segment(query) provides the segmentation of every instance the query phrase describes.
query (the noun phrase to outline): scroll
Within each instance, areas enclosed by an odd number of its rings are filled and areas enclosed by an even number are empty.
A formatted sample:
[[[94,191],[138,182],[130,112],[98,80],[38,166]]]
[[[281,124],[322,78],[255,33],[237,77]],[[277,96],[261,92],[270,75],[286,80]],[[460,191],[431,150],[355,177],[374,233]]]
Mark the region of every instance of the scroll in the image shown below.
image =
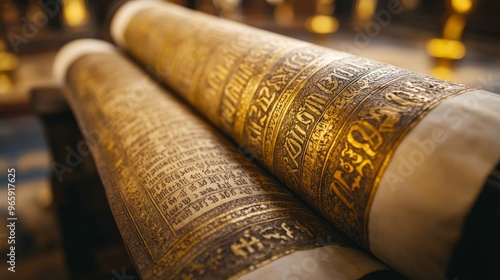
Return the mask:
[[[117,52],[109,43],[88,39],[70,43],[58,53],[54,67],[55,78],[66,88],[66,97],[95,160],[112,211],[131,257],[143,279],[223,279],[240,277],[244,279],[297,279],[304,277],[315,279],[399,279],[398,274],[362,250],[267,173],[239,153],[233,144],[186,106],[161,88],[144,72]]]
[[[444,279],[467,217],[480,193],[486,179],[500,159],[500,98],[493,94],[344,53],[335,51],[157,1],[130,1],[119,8],[112,21],[111,32],[115,41],[237,143],[299,196],[352,239],[392,267],[412,278],[431,279]]]

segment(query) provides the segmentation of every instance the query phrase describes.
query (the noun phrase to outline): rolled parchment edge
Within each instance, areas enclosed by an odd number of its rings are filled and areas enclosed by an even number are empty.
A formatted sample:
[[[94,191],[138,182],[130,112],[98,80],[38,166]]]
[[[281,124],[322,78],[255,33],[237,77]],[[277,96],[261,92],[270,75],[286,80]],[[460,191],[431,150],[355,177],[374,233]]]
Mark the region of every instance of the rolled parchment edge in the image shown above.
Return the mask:
[[[68,70],[72,63],[80,57],[86,54],[91,53],[116,53],[117,51],[115,47],[111,44],[107,42],[101,40],[95,39],[80,39],[68,43],[61,48],[58,52],[54,60],[52,71],[52,73],[57,85],[63,85],[65,80],[66,74]]]
[[[161,8],[162,4],[160,0],[144,0],[142,1],[131,1],[123,3],[118,9],[112,17],[110,28],[110,32],[111,36],[118,46],[122,47],[125,46],[125,42],[124,35],[126,26],[130,19],[138,12],[144,9],[150,8],[152,6],[158,7],[159,5]]]
[[[398,270],[408,271],[416,278],[426,278],[428,270],[436,274],[436,279],[444,279],[446,273],[443,269],[448,267],[454,247],[460,239],[465,221],[479,195],[488,176],[500,159],[500,131],[498,127],[500,123],[500,99],[498,95],[480,90],[473,90],[445,100],[430,112],[410,131],[399,145],[385,171],[374,197],[371,208],[369,224],[371,251],[377,256]],[[398,265],[403,260],[406,264],[404,268]],[[428,257],[431,252],[433,257]]]

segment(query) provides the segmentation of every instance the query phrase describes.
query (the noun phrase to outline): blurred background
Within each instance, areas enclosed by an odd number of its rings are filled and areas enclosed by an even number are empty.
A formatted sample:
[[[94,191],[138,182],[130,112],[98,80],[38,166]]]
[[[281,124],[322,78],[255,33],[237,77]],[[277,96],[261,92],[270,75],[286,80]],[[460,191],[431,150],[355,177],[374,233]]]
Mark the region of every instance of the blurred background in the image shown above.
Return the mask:
[[[4,259],[8,251],[7,230],[3,225],[0,230],[0,279],[65,279],[138,279],[131,265],[115,227],[109,225],[112,220],[92,164],[84,164],[63,184],[55,179],[51,168],[58,157],[63,157],[68,153],[64,148],[76,144],[80,138],[71,115],[57,91],[51,75],[53,58],[58,49],[65,43],[78,38],[99,38],[108,40],[109,15],[120,0],[0,0],[0,219],[4,222],[7,215],[7,168],[15,167],[17,172],[16,191],[17,213],[17,273],[9,273]],[[252,0],[177,0],[171,2],[208,13],[343,51],[494,92],[500,93],[500,1],[489,0]],[[83,185],[96,186],[94,190],[84,189]],[[73,197],[81,200],[74,204]]]

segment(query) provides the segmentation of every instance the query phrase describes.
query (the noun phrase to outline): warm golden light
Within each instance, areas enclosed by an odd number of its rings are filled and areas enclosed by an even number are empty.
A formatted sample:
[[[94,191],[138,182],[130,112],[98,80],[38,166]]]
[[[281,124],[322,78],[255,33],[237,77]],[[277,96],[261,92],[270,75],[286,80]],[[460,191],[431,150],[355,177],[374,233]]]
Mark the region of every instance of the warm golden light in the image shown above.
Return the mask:
[[[2,51],[0,51],[0,71],[12,71],[16,69],[17,67],[18,62],[17,57],[13,54],[8,52]]]
[[[377,0],[358,0],[356,4],[356,14],[358,19],[364,21],[371,20],[372,16],[375,11],[377,4]]]
[[[0,94],[5,94],[11,92],[14,87],[12,76],[13,78],[13,73],[16,69],[18,65],[18,59],[14,54],[7,52],[7,47],[4,41],[0,39]]]
[[[438,66],[434,68],[431,74],[432,75],[438,78],[446,80],[450,80],[452,76],[453,73],[451,68],[447,66]]]
[[[450,79],[452,74],[452,66],[453,60],[458,60],[463,58],[466,53],[466,48],[461,41],[466,22],[466,14],[472,10],[474,4],[473,0],[450,0],[450,6],[451,12],[446,21],[443,27],[443,38],[436,38],[429,41],[426,47],[427,53],[432,57],[437,58],[435,67],[432,72],[432,75],[444,79]]]
[[[416,8],[421,4],[421,0],[401,0],[401,4],[402,4],[405,10],[412,10]]]
[[[461,39],[462,35],[466,22],[463,16],[455,14],[452,14],[448,19],[445,24],[443,28],[443,37],[448,39],[459,40]]]
[[[278,5],[283,3],[285,1],[283,0],[266,0],[267,3],[271,5]]]
[[[338,29],[339,25],[338,21],[334,18],[330,16],[321,15],[317,15],[307,20],[306,24],[306,28],[311,32],[318,34],[328,34],[333,33]]]
[[[5,94],[9,92],[13,89],[13,85],[12,81],[7,74],[0,73],[0,95],[3,94]]]
[[[274,13],[274,19],[277,24],[283,26],[288,26],[293,24],[294,18],[294,10],[293,5],[287,2],[283,2],[276,6]]]
[[[463,58],[465,55],[466,51],[465,47],[462,42],[455,40],[443,39],[441,38],[437,39],[438,38],[430,40],[427,44],[427,52],[432,56],[438,58],[445,58],[457,60]]]
[[[473,1],[471,0],[451,0],[451,5],[453,10],[459,13],[465,14],[471,10],[473,3]]]
[[[66,0],[62,3],[64,3],[63,17],[66,24],[71,27],[75,27],[84,25],[88,20],[88,12],[84,0]]]

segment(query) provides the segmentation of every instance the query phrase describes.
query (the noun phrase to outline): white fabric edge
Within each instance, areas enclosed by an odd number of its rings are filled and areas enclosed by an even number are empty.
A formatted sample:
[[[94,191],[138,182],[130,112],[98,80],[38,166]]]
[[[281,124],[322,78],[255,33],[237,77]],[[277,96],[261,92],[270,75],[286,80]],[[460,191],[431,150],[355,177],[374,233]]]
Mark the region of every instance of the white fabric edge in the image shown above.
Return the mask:
[[[297,251],[293,253],[277,259],[268,264],[246,274],[242,275],[239,279],[244,280],[258,279],[262,280],[289,279],[304,279],[327,280],[331,279],[342,280],[347,280],[358,279],[374,271],[385,270],[389,268],[374,258],[359,250],[340,246],[332,245],[301,251]]]
[[[111,36],[118,46],[125,47],[126,45],[124,36],[126,28],[129,22],[134,15],[144,9],[155,7],[160,7],[166,4],[158,0],[142,0],[140,1],[130,1],[125,3],[118,9],[113,17],[111,22],[110,29]]]
[[[55,58],[53,66],[53,76],[57,84],[60,85],[64,84],[65,77],[68,69],[74,61],[83,55],[90,53],[116,53],[117,51],[115,47],[111,44],[107,42],[101,40],[93,39],[80,39],[68,43],[61,48],[58,52]]]
[[[474,90],[444,101],[425,116],[408,134],[400,144],[386,170],[376,193],[370,210],[369,225],[369,239],[371,251],[388,265],[416,279],[444,279],[454,247],[459,239],[466,218],[477,198],[488,175],[500,160],[500,96],[486,91]]]

